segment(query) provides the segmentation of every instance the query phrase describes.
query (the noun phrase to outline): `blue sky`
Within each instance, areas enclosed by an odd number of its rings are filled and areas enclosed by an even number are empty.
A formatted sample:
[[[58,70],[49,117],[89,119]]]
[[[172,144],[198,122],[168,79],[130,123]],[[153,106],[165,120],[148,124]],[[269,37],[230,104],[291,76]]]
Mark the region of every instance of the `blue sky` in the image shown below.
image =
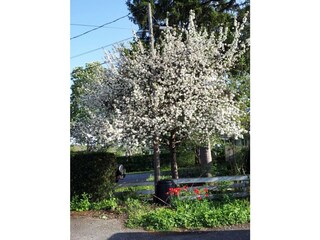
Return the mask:
[[[70,40],[70,73],[74,67],[81,66],[85,66],[86,63],[95,61],[104,62],[104,51],[101,49],[95,51],[78,57],[73,57],[79,54],[102,47],[127,38],[133,37],[132,30],[138,31],[138,26],[131,22],[127,16],[111,24],[74,39]],[[125,3],[126,0],[71,0],[70,3],[70,38],[94,28],[93,27],[73,25],[73,24],[90,25],[99,26],[112,21],[128,14],[129,12]],[[104,48],[106,50],[111,50],[112,46]]]

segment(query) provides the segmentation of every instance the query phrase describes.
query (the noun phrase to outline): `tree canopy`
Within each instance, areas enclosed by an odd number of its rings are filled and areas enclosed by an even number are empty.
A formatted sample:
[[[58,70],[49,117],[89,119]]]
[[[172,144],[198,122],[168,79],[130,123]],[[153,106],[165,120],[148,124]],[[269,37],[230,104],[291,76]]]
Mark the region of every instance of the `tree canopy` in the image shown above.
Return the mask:
[[[176,27],[186,27],[189,23],[189,13],[192,9],[195,13],[195,18],[199,29],[204,27],[208,32],[217,33],[222,25],[229,28],[231,30],[235,17],[239,23],[242,21],[244,14],[250,10],[250,0],[244,0],[240,1],[232,0],[155,0],[151,1],[147,0],[127,0],[127,6],[132,15],[130,18],[132,22],[138,25],[141,31],[139,37],[147,42],[149,41],[148,29],[147,6],[150,1],[153,13],[153,28],[156,41],[158,40],[161,34],[161,30],[160,27],[165,25],[166,18],[168,18],[169,26]],[[242,73],[250,71],[250,56],[248,50],[233,67],[230,71],[234,75],[238,75]],[[247,23],[241,37],[242,41],[250,37],[250,16],[247,16]],[[232,40],[232,35],[230,31],[227,41],[230,43]]]
[[[249,46],[249,39],[243,39],[247,18],[246,13],[240,23],[234,17],[231,29],[225,26],[221,26],[214,31],[209,32],[204,28],[198,28],[195,20],[196,16],[194,11],[190,11],[188,23],[172,28],[167,21],[153,51],[140,38],[136,37],[136,44],[129,50],[119,45],[114,52],[106,55],[107,68],[103,69],[98,66],[76,69],[74,77],[80,79],[74,93],[81,91],[80,98],[74,97],[76,113],[82,113],[74,116],[84,116],[84,121],[75,121],[74,136],[87,136],[96,143],[104,145],[113,142],[117,142],[127,148],[149,146],[153,145],[155,157],[159,152],[159,143],[166,138],[170,140],[169,149],[175,149],[175,144],[180,140],[195,139],[200,143],[206,143],[211,136],[221,135],[236,138],[241,137],[245,131],[241,124],[245,113],[244,108],[240,105],[245,103],[245,98],[239,92],[239,86],[230,87],[233,83],[230,74],[231,70],[247,50]],[[97,74],[90,74],[91,68],[96,68]],[[155,182],[160,179],[156,175]],[[173,167],[176,172],[177,168]]]
[[[138,45],[137,49],[128,54],[126,50],[120,47],[115,54],[108,55],[108,66],[105,71],[106,77],[96,79],[86,86],[85,93],[82,98],[82,106],[86,106],[89,114],[94,121],[88,125],[93,126],[99,126],[100,131],[91,131],[90,135],[100,134],[95,138],[106,141],[115,136],[124,144],[130,146],[145,144],[151,144],[154,135],[161,137],[174,133],[178,137],[198,136],[199,141],[206,141],[209,136],[217,133],[237,137],[241,136],[242,130],[239,121],[241,112],[237,104],[234,100],[234,94],[228,89],[225,72],[232,67],[239,58],[246,50],[247,44],[239,41],[244,25],[234,21],[234,37],[231,43],[226,42],[228,33],[227,28],[220,28],[218,37],[214,34],[210,34],[206,31],[197,30],[194,22],[195,14],[191,13],[188,27],[179,30],[166,28],[161,41],[156,46],[154,53],[150,53],[149,49],[137,39]]]
[[[244,16],[250,9],[250,0],[164,0],[127,0],[127,6],[132,15],[131,20],[138,25],[141,31],[139,36],[145,43],[149,41],[148,29],[147,6],[150,1],[153,15],[153,28],[156,41],[159,41],[162,29],[166,24],[166,19],[168,19],[168,25],[177,29],[188,26],[189,22],[188,16],[191,9],[194,10],[197,30],[206,29],[207,32],[215,34],[218,36],[220,27],[223,26],[228,28],[228,35],[226,42],[231,44],[233,36],[232,31],[234,19],[241,23]],[[239,99],[241,94],[241,98],[247,98],[246,105],[242,105],[242,109],[247,110],[246,121],[242,123],[248,131],[250,127],[249,115],[250,103],[250,95],[249,91],[250,79],[250,46],[244,54],[240,56],[238,60],[228,71],[229,83],[229,87],[236,91]],[[247,15],[247,20],[239,40],[243,42],[250,38],[250,15]],[[238,89],[247,90],[241,93]]]
[[[91,83],[98,81],[106,77],[105,74],[105,68],[98,62],[91,63],[87,63],[85,67],[78,67],[74,68],[71,74],[71,79],[73,83],[71,86],[70,107],[70,125],[71,137],[74,142],[81,144],[86,144],[89,148],[95,144],[95,138],[89,133],[93,131],[91,121],[92,121],[90,113],[86,105],[83,104],[81,99],[85,93],[86,86]]]

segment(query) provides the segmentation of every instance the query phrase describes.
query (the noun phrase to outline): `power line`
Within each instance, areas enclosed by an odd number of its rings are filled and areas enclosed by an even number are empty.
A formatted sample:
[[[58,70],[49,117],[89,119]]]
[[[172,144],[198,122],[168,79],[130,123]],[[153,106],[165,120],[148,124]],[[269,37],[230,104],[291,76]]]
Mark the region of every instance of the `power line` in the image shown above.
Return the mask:
[[[125,39],[109,44],[92,50],[86,51],[88,52],[81,53],[77,55],[70,57],[71,59],[74,58],[90,53],[104,48],[107,47],[120,43],[133,38],[134,37],[130,37]]]
[[[108,22],[92,29],[87,31],[83,33],[70,38],[70,40],[74,39],[89,33],[96,30],[101,28],[105,26],[115,22],[119,20],[129,16],[130,14],[130,13],[126,15],[118,18],[110,22]]]
[[[130,14],[129,12],[128,14],[118,18],[110,22],[108,22],[99,26],[96,27],[83,33],[70,38],[70,40],[74,39],[89,33],[96,30],[101,28],[105,26],[115,22],[119,20],[129,16],[131,14],[136,13],[134,12],[139,12],[145,9],[138,9],[134,11],[133,10]]]
[[[74,23],[76,24],[69,24],[73,26],[86,27],[100,27],[97,25],[81,24],[78,24]],[[122,29],[129,30],[132,28],[115,27],[108,27],[104,26],[104,28],[118,29]]]

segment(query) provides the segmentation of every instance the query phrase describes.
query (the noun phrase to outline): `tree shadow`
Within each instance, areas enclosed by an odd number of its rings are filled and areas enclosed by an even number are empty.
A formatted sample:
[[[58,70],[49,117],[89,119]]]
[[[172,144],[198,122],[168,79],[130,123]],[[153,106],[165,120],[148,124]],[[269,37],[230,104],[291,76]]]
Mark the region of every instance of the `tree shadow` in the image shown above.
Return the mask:
[[[229,230],[227,231],[206,231],[184,232],[135,232],[117,233],[106,239],[107,240],[133,240],[137,239],[138,240],[164,240],[162,239],[171,240],[250,240],[250,230]]]

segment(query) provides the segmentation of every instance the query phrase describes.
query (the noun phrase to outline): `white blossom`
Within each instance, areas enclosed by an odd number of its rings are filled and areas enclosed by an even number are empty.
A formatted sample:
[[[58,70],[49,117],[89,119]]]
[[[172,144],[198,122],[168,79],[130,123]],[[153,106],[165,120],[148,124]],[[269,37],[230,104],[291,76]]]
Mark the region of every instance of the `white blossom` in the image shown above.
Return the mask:
[[[240,43],[239,38],[244,25],[235,22],[235,29],[233,33],[233,40],[231,44],[226,44],[227,34],[227,29],[221,28],[217,37],[204,31],[197,31],[194,19],[194,12],[190,13],[189,27],[181,30],[166,28],[152,56],[149,49],[137,39],[138,47],[129,53],[123,47],[119,47],[114,54],[108,53],[107,58],[108,66],[106,70],[106,77],[91,83],[86,87],[86,92],[81,101],[90,111],[92,122],[85,129],[99,141],[118,141],[127,146],[141,146],[141,144],[149,144],[155,134],[160,137],[168,135],[171,131],[175,131],[180,138],[195,137],[201,141],[206,141],[210,135],[218,134],[236,137],[241,137],[243,132],[240,125],[240,117],[242,113],[233,99],[233,95],[228,89],[225,78],[225,72],[229,70],[246,49],[248,43]]]

